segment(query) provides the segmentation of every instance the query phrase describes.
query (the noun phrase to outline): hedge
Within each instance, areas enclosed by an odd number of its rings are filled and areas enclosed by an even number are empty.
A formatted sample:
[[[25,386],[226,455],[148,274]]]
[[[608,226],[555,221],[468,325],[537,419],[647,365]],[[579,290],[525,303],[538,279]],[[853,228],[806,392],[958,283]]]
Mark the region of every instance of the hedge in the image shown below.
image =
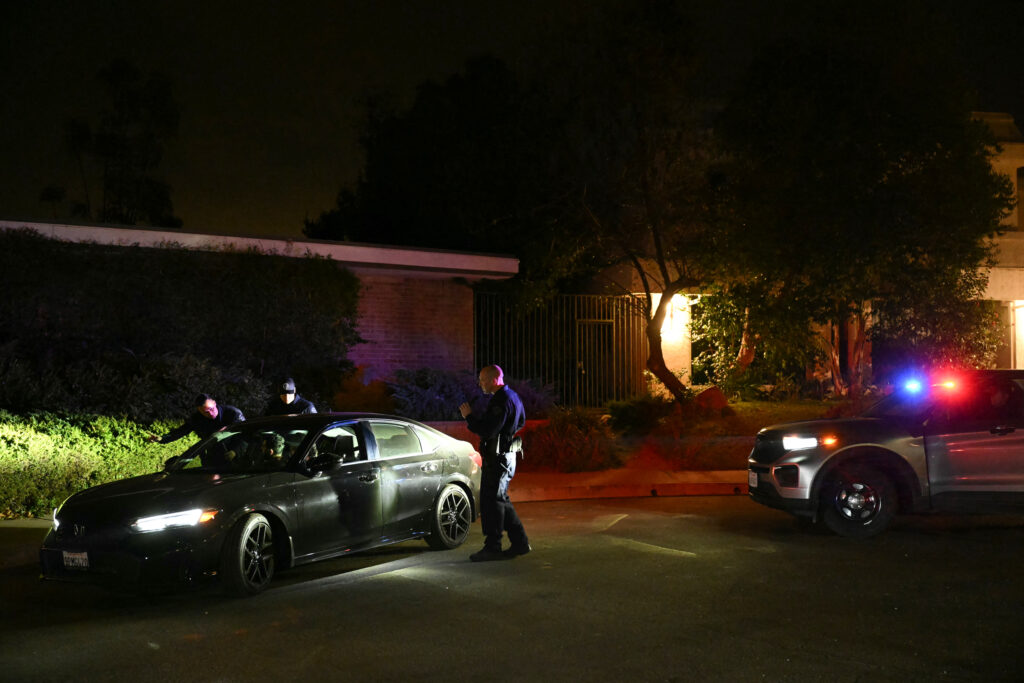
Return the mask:
[[[346,359],[349,348],[359,341],[355,330],[359,285],[355,276],[328,259],[312,256],[292,258],[254,251],[193,251],[170,244],[161,249],[70,243],[45,238],[30,230],[0,231],[0,275],[5,295],[0,300],[0,408],[23,414],[35,410],[120,414],[142,421],[178,417],[196,393],[205,392],[250,411],[263,410],[270,385],[282,375],[294,376],[305,394],[327,399],[334,393],[342,375],[352,368]]]
[[[166,459],[182,451],[190,441],[184,440],[165,445],[148,442],[147,437],[153,431],[163,433],[172,426],[166,423],[140,424],[129,420],[97,416],[74,416],[36,413],[21,417],[0,410],[0,518],[46,516],[69,495],[94,485],[160,470]]]

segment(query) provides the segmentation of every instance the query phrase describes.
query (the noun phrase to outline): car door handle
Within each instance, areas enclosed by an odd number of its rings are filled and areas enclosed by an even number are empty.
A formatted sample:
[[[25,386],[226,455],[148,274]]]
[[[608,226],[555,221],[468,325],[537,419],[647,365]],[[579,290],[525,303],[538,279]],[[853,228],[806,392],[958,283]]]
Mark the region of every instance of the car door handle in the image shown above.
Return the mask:
[[[438,466],[436,462],[430,462],[422,464],[420,468],[422,472],[428,473],[432,473],[438,471]]]
[[[363,482],[371,483],[377,480],[377,473],[364,473],[359,476],[358,479]]]
[[[990,430],[990,433],[1002,436],[1011,433],[1015,431],[1015,427],[1009,426],[1004,426],[1000,426],[994,427]]]

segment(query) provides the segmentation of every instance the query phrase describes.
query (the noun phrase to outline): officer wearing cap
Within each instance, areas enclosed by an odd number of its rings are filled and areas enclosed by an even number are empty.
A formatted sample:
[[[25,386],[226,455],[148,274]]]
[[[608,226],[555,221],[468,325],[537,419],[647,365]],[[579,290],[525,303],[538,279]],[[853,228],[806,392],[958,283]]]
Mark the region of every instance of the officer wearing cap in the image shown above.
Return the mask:
[[[270,416],[301,414],[316,414],[317,410],[313,403],[297,394],[294,379],[286,378],[279,386],[279,393],[278,398],[272,399],[264,414]]]
[[[220,405],[209,394],[200,394],[194,400],[195,410],[186,420],[183,425],[169,432],[162,437],[151,435],[148,441],[165,444],[175,441],[192,432],[204,439],[222,428],[245,420],[242,411],[235,407],[227,404]]]

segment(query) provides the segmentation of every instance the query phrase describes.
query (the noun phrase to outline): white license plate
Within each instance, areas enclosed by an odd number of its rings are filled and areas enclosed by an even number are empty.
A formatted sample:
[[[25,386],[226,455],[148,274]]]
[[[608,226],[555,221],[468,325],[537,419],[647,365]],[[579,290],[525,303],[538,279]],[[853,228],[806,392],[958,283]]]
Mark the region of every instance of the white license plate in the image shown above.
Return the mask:
[[[752,471],[748,471],[748,486],[751,488],[758,488],[758,476],[756,472]]]
[[[63,557],[64,567],[68,569],[85,570],[89,568],[88,552],[75,552],[63,551]]]

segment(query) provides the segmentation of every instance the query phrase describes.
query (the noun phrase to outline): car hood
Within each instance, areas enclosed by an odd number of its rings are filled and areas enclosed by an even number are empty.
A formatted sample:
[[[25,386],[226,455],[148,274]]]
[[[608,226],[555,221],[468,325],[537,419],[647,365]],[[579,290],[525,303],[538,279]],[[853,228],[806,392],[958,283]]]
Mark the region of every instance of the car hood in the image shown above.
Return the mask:
[[[216,497],[218,487],[227,486],[249,480],[260,475],[247,473],[233,474],[221,474],[194,472],[186,473],[161,472],[112,482],[89,488],[70,497],[61,508],[61,514],[86,514],[97,519],[110,519],[171,512],[208,505],[210,500]]]

